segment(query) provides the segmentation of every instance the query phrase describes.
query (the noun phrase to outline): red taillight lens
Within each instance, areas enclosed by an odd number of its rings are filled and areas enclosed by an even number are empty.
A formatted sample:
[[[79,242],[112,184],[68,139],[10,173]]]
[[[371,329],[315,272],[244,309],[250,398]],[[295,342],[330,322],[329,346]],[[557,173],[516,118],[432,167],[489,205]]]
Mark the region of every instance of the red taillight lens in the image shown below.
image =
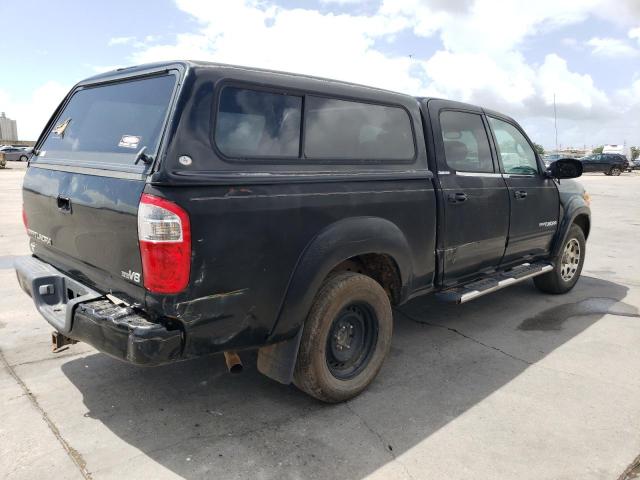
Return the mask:
[[[28,230],[28,224],[26,212],[23,205],[22,210],[22,219],[25,229]]]
[[[189,282],[191,255],[191,239],[190,224],[188,214],[176,204],[167,200],[143,193],[138,213],[138,234],[142,261],[144,284],[145,288],[153,293],[172,294],[177,293],[185,289]]]

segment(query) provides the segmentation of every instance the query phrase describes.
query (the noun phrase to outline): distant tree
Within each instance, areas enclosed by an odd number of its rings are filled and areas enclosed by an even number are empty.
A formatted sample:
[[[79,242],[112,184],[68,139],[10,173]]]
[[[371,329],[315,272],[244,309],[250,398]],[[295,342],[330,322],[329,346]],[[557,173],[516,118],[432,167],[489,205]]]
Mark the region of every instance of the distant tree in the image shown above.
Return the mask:
[[[545,150],[543,146],[540,144],[534,142],[534,147],[536,151],[539,155],[543,155],[545,154]]]
[[[602,145],[597,147],[592,150],[592,154],[601,154],[603,150],[604,146]]]
[[[630,150],[631,152],[631,160],[636,160],[639,156],[640,158],[640,147],[634,147],[632,146]]]

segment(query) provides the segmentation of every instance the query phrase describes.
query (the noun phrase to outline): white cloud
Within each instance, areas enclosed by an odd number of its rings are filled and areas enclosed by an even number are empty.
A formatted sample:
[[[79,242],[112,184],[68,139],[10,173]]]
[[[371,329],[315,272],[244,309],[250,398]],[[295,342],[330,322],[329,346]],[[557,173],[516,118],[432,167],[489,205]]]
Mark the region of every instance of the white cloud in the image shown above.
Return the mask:
[[[606,0],[538,0],[531,2],[492,0],[459,0],[452,2],[441,0],[384,0],[380,11],[385,14],[403,16],[413,25],[414,32],[418,35],[429,36],[439,31],[445,47],[451,51],[472,52],[503,52],[512,50],[527,37],[538,32],[554,29],[585,20],[594,7]],[[444,5],[450,5],[445,10]]]
[[[320,3],[327,4],[352,5],[362,4],[366,3],[366,0],[320,0]]]
[[[89,65],[92,70],[97,74],[106,72],[114,70],[123,66],[124,65]]]
[[[278,7],[269,0],[240,0],[232,2],[205,0],[176,0],[177,7],[195,19],[196,28],[174,36],[114,37],[108,44],[127,46],[131,51],[130,62],[137,63],[183,58],[255,66],[316,75],[381,87],[416,95],[432,95],[480,104],[511,114],[533,129],[538,141],[549,144],[552,134],[548,127],[555,93],[563,131],[569,141],[622,142],[617,138],[609,140],[616,128],[636,128],[630,134],[640,144],[640,124],[625,107],[633,95],[640,96],[640,85],[607,95],[588,74],[572,72],[570,63],[551,50],[540,64],[529,62],[521,51],[529,38],[585,21],[594,16],[623,25],[630,38],[640,40],[640,2],[636,0],[537,0],[533,2],[494,0],[382,0],[375,13],[323,13],[309,8]],[[563,39],[562,45],[578,49],[590,48],[598,55],[631,56],[637,50],[624,40],[594,37],[585,46],[572,37]],[[429,38],[428,44],[440,46],[426,57],[392,54],[379,46],[392,44],[399,34],[411,32],[420,38]],[[361,12],[355,3],[367,3],[375,8],[375,3],[352,0],[321,0],[324,12],[336,3],[340,12],[350,9]],[[610,18],[613,7],[626,14]],[[91,67],[98,72],[113,68],[99,65]]]
[[[409,72],[415,62],[408,58],[390,57],[374,49],[375,40],[402,30],[408,24],[402,19],[395,19],[382,16],[325,15],[313,10],[294,9],[290,10],[271,8],[264,9],[236,2],[221,10],[213,3],[184,0],[178,5],[203,23],[202,32],[179,34],[173,44],[157,45],[137,51],[132,58],[137,64],[161,59],[192,58],[312,74],[407,91],[415,91],[421,87],[421,80],[411,76]]]
[[[50,81],[43,84],[34,90],[30,98],[25,101],[16,101],[6,92],[0,90],[0,110],[5,111],[8,117],[12,118],[17,121],[19,140],[34,140],[37,138],[52,114],[67,93],[70,88],[53,81]]]
[[[613,0],[538,0],[534,2],[505,2],[501,0],[384,0],[375,14],[323,14],[314,10],[280,8],[268,3],[249,0],[223,4],[198,0],[177,0],[178,7],[198,20],[201,26],[198,31],[177,35],[175,41],[136,49],[131,59],[137,63],[164,59],[191,58],[277,69],[357,82],[417,95],[431,95],[476,103],[500,110],[517,117],[541,135],[540,141],[550,143],[552,134],[547,121],[553,114],[553,94],[564,126],[563,133],[580,144],[585,139],[605,142],[603,124],[622,125],[616,116],[619,109],[612,102],[623,98],[622,92],[613,99],[597,87],[589,75],[572,72],[566,60],[553,53],[547,55],[540,66],[527,63],[519,48],[528,37],[583,21]],[[439,38],[444,47],[427,58],[411,58],[383,53],[376,47],[379,40],[393,41],[394,35],[409,29],[417,36]],[[607,39],[592,39],[589,46],[602,55],[631,55],[631,51]],[[576,39],[563,43],[580,49]],[[633,0],[629,0],[629,11],[633,10]]]
[[[129,44],[135,41],[136,38],[132,36],[124,36],[120,37],[115,37],[111,38],[108,42],[108,46],[124,45]]]
[[[613,38],[607,38],[595,37],[590,39],[586,44],[592,48],[592,53],[596,55],[610,57],[632,57],[640,55],[640,51],[630,45],[624,40]]]
[[[599,117],[610,114],[609,100],[606,94],[595,86],[590,75],[571,72],[565,60],[554,53],[546,56],[544,63],[538,70],[537,85],[539,96],[547,105],[551,105],[555,94],[557,104],[573,108],[578,108],[577,116],[588,114],[593,111],[592,115]]]
[[[115,37],[111,38],[108,42],[108,46],[121,46],[130,45],[138,49],[143,48],[161,39],[161,35],[147,35],[141,40],[139,40],[138,37],[132,36]]]

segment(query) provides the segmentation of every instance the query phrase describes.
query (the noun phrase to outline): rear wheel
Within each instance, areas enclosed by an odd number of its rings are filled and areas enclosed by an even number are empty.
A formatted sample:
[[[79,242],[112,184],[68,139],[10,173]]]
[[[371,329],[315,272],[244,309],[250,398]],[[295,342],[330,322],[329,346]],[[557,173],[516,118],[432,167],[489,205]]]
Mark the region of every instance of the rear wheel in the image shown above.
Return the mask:
[[[584,263],[586,242],[582,229],[575,224],[571,226],[560,257],[556,262],[554,269],[547,273],[534,278],[534,284],[540,290],[546,293],[558,294],[565,293],[572,289],[578,280]]]
[[[622,172],[620,168],[621,167],[615,167],[615,166],[611,168],[609,172],[609,175],[615,176],[619,176]]]
[[[28,159],[28,157],[23,155],[24,156],[21,156],[19,160],[22,162],[26,162]]]
[[[390,347],[393,324],[391,305],[385,290],[374,280],[364,275],[352,272],[343,272],[329,277],[319,291],[305,323],[294,374],[294,384],[309,395],[326,402],[335,403],[350,399],[362,392],[374,379],[381,367]]]

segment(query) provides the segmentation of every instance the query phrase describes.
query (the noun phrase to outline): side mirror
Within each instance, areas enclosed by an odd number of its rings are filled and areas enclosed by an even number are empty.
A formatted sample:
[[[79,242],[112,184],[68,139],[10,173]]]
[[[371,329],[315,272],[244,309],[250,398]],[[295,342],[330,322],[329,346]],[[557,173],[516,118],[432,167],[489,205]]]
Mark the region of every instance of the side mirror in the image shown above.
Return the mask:
[[[583,165],[579,160],[568,158],[557,160],[551,163],[547,170],[547,174],[553,178],[562,179],[567,179],[580,177],[583,172]]]

